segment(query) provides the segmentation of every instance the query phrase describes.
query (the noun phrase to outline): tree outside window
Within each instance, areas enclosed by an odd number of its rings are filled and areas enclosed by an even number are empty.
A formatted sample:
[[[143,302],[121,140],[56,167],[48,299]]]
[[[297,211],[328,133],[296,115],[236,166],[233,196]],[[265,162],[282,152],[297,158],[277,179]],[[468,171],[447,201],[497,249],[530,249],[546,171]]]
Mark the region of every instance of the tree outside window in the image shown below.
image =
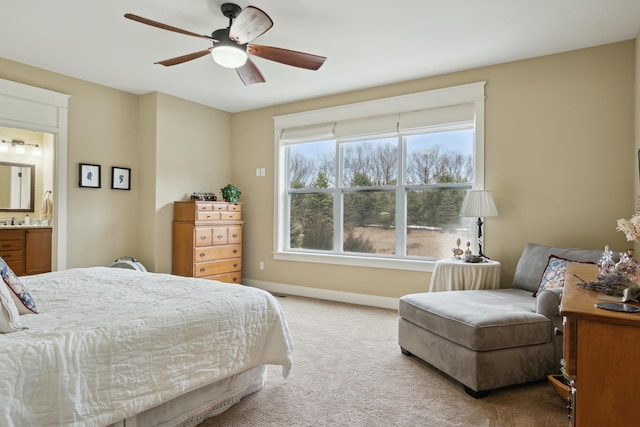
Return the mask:
[[[287,148],[287,158],[289,210],[289,243],[292,250],[296,249],[385,256],[434,258],[451,256],[451,250],[459,237],[463,242],[473,239],[473,228],[468,218],[461,218],[458,214],[467,189],[472,188],[474,167],[473,150],[473,129],[467,129],[351,142],[323,141],[295,144]],[[398,216],[403,218],[404,227],[398,229]],[[334,224],[334,218],[339,218],[338,224]]]

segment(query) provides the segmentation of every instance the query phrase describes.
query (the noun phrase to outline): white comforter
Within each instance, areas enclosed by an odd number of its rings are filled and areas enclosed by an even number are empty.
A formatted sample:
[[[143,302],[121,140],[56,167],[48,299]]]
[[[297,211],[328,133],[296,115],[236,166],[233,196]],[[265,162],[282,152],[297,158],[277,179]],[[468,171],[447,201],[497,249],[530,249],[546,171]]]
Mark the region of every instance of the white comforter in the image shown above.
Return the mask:
[[[141,412],[184,393],[262,364],[282,365],[285,377],[292,363],[292,340],[279,304],[273,296],[258,289],[236,285],[114,268],[97,267],[70,270],[20,278],[35,299],[40,314],[21,315],[21,322],[28,330],[0,335],[0,426],[104,426]]]

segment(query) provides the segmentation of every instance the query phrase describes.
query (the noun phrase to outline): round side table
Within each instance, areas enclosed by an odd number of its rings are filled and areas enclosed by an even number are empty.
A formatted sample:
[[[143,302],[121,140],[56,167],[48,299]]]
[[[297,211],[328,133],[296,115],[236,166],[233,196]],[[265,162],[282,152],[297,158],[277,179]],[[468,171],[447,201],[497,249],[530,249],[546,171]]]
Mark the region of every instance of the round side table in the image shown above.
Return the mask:
[[[494,289],[499,288],[500,270],[500,263],[492,260],[486,260],[480,263],[468,263],[461,260],[451,259],[444,259],[437,261],[431,276],[429,292],[459,290],[484,289]]]

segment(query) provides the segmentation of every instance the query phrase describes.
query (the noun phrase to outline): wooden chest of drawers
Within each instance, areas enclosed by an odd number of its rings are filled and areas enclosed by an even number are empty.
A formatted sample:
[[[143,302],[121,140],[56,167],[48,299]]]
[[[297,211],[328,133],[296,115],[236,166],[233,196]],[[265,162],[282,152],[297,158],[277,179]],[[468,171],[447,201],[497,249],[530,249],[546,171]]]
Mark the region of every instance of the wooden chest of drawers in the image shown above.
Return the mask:
[[[236,205],[224,202],[186,201],[175,201],[174,206],[172,273],[177,275],[202,278],[232,283],[241,283],[242,259],[242,235],[241,204]]]

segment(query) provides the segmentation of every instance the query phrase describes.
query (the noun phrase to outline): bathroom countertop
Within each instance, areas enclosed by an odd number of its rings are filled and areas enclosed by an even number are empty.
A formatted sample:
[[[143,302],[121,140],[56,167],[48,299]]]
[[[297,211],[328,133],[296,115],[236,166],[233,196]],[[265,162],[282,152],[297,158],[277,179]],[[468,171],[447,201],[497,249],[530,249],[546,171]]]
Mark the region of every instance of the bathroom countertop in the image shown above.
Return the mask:
[[[28,225],[24,224],[14,225],[9,224],[5,225],[6,224],[0,224],[0,229],[11,229],[32,228],[51,228],[51,225],[30,224]]]

